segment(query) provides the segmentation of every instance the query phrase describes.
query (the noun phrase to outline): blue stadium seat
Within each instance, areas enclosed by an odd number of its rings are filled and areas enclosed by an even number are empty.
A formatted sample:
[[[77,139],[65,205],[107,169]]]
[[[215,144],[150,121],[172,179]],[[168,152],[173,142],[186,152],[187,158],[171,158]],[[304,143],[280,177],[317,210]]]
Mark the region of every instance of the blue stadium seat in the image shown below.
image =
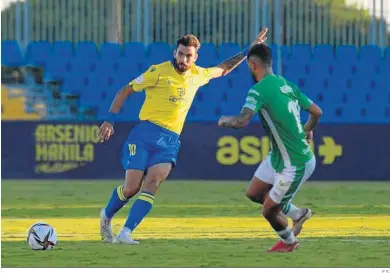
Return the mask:
[[[331,75],[333,64],[334,63],[328,62],[323,62],[319,60],[315,59],[312,59],[308,64],[308,75],[311,77],[318,77],[322,76],[326,77]]]
[[[83,41],[78,43],[77,43],[75,47],[75,57],[84,59],[85,60],[90,60],[97,59],[99,58],[98,53],[97,47],[95,43],[91,41]]]
[[[97,70],[97,68],[100,63],[98,59],[83,59],[78,57],[74,57],[69,60],[69,61],[71,65],[70,71],[75,72],[82,74],[86,74],[86,75]]]
[[[390,46],[387,46],[384,51],[383,59],[389,62],[390,62]]]
[[[117,60],[121,58],[122,56],[122,48],[120,44],[116,43],[113,43],[107,42],[100,45],[100,58],[103,60],[108,60],[112,61],[113,60]]]
[[[222,43],[219,48],[219,56],[220,60],[224,60],[229,58],[239,53],[241,50],[239,45],[235,43]]]
[[[126,42],[124,45],[123,52],[123,56],[124,58],[132,60],[137,61],[144,59],[146,55],[146,49],[144,44],[143,43],[135,42]]]
[[[155,63],[159,63],[171,60],[173,57],[173,51],[170,46],[169,44],[161,42],[155,42],[157,43],[153,43],[148,46],[148,55],[149,59],[153,61]]]
[[[69,60],[64,59],[60,58],[62,59],[51,59],[51,60],[47,65],[45,69],[44,75],[44,79],[45,81],[58,80],[64,80],[68,74],[72,72],[72,66]]]
[[[360,49],[359,59],[362,61],[369,63],[379,63],[381,59],[382,55],[381,49],[378,46],[374,45],[369,45],[365,46],[362,46]]]
[[[326,44],[320,44],[313,47],[313,59],[319,61],[331,62],[334,61],[335,57],[334,54],[334,50],[333,46]]]
[[[291,47],[290,59],[304,63],[306,63],[309,61],[310,61],[312,55],[310,45],[306,44],[296,44]]]
[[[55,59],[62,59],[60,58],[67,59],[72,58],[74,53],[73,45],[71,41],[57,41],[53,43],[53,48],[52,50],[51,57]]]
[[[196,63],[198,65],[202,67],[211,67],[217,65],[220,61],[218,57],[218,54],[217,49],[214,44],[209,43],[207,44],[202,44],[199,50],[198,55],[198,59]]]
[[[351,62],[355,61],[355,63],[358,59],[358,54],[357,49],[355,46],[351,45],[341,45],[343,46],[338,46],[336,52],[336,57],[338,61],[347,62]]]
[[[63,84],[61,90],[64,93],[79,95],[80,94],[87,88],[88,88],[89,83],[89,79],[85,75],[73,74],[69,74],[65,79]]]
[[[199,56],[200,56],[211,59],[217,59],[218,57],[218,53],[217,49],[215,45],[211,43],[205,43],[207,44],[202,44],[199,50]]]
[[[1,41],[1,63],[2,65],[11,66],[18,66],[22,65],[26,62],[25,61],[18,43],[15,41],[11,41],[5,40],[7,41]]]
[[[379,73],[382,75],[384,75],[388,76],[390,73],[390,59],[388,60],[382,60],[379,65]]]
[[[52,47],[52,46],[49,42],[45,41],[40,41],[38,42],[30,42],[27,47],[26,51],[25,56],[26,63],[30,64],[41,65],[45,66],[47,63],[51,55]]]

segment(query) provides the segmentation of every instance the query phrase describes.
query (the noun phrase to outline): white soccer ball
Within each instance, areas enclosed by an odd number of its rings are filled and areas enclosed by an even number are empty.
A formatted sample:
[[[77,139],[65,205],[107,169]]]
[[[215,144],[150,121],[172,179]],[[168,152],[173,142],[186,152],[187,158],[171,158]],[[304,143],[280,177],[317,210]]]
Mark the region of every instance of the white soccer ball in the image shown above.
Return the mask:
[[[46,223],[38,222],[30,227],[28,231],[27,240],[27,242],[31,249],[36,250],[49,250],[53,248],[56,244],[57,242],[57,236],[56,232],[53,227]]]

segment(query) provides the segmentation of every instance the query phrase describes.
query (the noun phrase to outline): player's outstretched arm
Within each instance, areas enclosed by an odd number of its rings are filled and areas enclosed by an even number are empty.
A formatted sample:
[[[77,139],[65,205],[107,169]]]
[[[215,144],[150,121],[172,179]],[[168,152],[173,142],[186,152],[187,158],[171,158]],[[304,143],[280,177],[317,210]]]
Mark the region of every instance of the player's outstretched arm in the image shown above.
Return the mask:
[[[268,31],[268,28],[265,28],[265,29],[261,31],[253,42],[248,49],[244,50],[244,51],[239,53],[224,61],[215,67],[211,69],[213,74],[212,78],[216,78],[220,77],[225,76],[228,74],[244,61],[246,57],[248,50],[251,46],[256,45],[254,44],[264,43],[267,39],[266,35]]]
[[[224,127],[237,128],[235,129],[240,128],[246,127],[249,123],[252,117],[255,113],[254,111],[248,108],[244,107],[239,115],[235,116],[222,116],[218,122],[218,126]]]
[[[304,127],[304,129],[306,134],[306,138],[309,143],[312,141],[313,137],[313,131],[316,126],[317,126],[322,115],[322,110],[319,106],[314,103],[312,103],[306,110],[310,113],[309,118]]]
[[[98,133],[98,136],[101,142],[105,142],[104,141],[109,139],[114,133],[113,123],[114,123],[115,116],[119,113],[128,97],[129,96],[136,91],[129,85],[127,85],[120,89],[117,93],[115,99],[114,99],[109,111],[109,116],[108,118],[101,126]]]

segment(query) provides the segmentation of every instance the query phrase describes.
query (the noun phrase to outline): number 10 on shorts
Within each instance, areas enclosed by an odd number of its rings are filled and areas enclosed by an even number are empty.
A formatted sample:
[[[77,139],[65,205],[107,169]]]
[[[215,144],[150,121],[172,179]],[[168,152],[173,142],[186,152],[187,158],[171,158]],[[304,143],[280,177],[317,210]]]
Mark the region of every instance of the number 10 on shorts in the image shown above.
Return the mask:
[[[134,144],[128,144],[129,151],[131,156],[134,156],[136,153],[136,145]]]

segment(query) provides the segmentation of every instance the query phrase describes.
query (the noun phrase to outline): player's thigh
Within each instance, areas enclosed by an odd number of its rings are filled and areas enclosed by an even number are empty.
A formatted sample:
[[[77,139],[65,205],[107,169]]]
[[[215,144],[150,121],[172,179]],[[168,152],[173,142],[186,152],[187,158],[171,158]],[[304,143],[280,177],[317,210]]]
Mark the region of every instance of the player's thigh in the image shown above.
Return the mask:
[[[305,164],[302,165],[284,169],[282,173],[276,174],[274,185],[269,194],[269,196],[275,203],[283,205],[291,201],[305,181],[311,176],[314,171],[315,167],[315,158],[313,155],[313,158]]]
[[[254,176],[251,181],[248,187],[247,192],[247,196],[250,197],[259,197],[261,196],[263,198],[265,194],[269,192],[270,188],[271,189],[274,182],[276,172],[275,171],[272,166],[270,156],[268,156],[265,160],[261,162],[261,163],[255,172]]]
[[[258,203],[263,204],[265,197],[272,187],[272,185],[261,180],[254,176],[251,181],[247,189],[246,194],[247,197],[254,202]]]
[[[145,190],[154,194],[156,193],[161,183],[166,180],[172,168],[172,163],[170,162],[161,162],[163,163],[158,163],[148,168],[147,173],[143,186],[143,190]]]
[[[133,137],[128,137],[130,138],[124,142],[122,149],[122,153],[121,160],[123,168],[126,172],[125,180],[125,184],[123,188],[123,194],[127,197],[131,197],[135,195],[139,190],[141,186],[147,166],[147,163],[150,157],[150,153],[146,147],[145,143],[141,140]]]

